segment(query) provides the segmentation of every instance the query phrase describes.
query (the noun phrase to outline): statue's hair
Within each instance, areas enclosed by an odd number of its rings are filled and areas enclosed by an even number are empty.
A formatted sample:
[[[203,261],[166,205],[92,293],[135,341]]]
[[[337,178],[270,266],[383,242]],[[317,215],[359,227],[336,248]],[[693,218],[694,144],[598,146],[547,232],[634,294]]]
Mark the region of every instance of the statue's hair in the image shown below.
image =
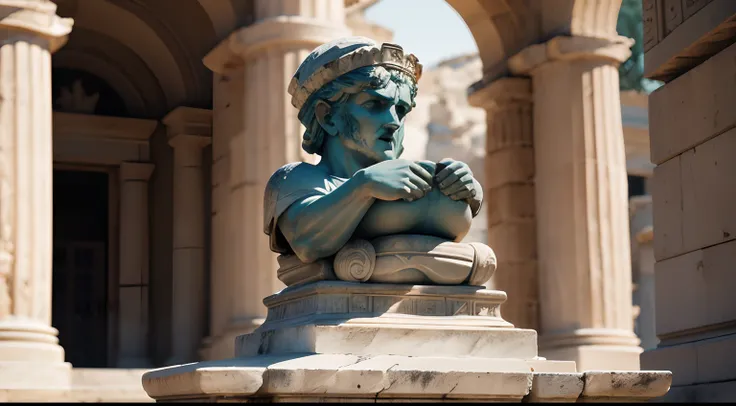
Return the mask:
[[[338,113],[340,106],[347,101],[351,94],[356,94],[368,88],[383,89],[392,81],[400,86],[409,86],[412,106],[415,107],[415,99],[418,89],[413,79],[403,72],[392,69],[387,69],[381,66],[368,66],[356,69],[341,76],[319,89],[311,95],[299,112],[298,117],[306,129],[303,135],[302,147],[306,152],[311,154],[315,153],[321,155],[327,133],[318,122],[315,112],[318,101],[322,100],[329,104],[332,110],[332,114]]]

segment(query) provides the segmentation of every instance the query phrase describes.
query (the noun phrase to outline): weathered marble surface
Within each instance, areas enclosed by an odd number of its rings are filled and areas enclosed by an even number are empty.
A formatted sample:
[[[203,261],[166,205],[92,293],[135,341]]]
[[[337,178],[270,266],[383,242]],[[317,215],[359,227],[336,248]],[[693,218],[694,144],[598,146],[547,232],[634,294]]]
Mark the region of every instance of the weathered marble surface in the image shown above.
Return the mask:
[[[491,248],[481,243],[458,243],[427,235],[391,235],[367,241],[360,239],[352,240],[340,249],[334,257],[321,259],[311,263],[304,263],[294,255],[280,255],[278,259],[280,267],[277,273],[279,279],[288,286],[295,286],[322,280],[338,280],[358,282],[399,283],[462,284],[474,286],[483,286],[492,276],[496,268],[496,256]]]
[[[228,360],[194,363],[148,371],[143,378],[143,387],[150,396],[158,401],[271,402],[309,401],[330,402],[361,401],[641,401],[665,395],[671,382],[671,372],[577,372],[574,361],[548,361],[537,356],[536,331],[515,328],[500,317],[499,309],[506,297],[505,293],[471,286],[424,286],[324,281],[290,288],[263,300],[270,310],[265,323],[253,333],[239,337],[236,344],[236,357]]]

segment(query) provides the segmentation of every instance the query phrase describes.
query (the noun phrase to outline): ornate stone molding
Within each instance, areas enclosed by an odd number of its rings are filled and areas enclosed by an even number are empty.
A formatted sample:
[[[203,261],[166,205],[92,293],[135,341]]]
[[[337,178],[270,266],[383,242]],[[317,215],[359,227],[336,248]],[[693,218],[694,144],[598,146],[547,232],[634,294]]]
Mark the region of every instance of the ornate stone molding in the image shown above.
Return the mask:
[[[211,138],[212,134],[212,110],[195,108],[181,106],[173,110],[162,119],[162,123],[167,126],[167,133],[171,145],[171,140],[177,138],[182,135],[193,136],[197,136],[202,139],[207,138]],[[207,141],[203,146],[208,145],[210,141]]]
[[[228,70],[236,68],[242,65],[258,51],[276,46],[297,45],[308,47],[314,47],[340,36],[350,36],[348,28],[300,16],[280,16],[264,19],[254,24],[235,31],[231,34],[204,57],[203,62],[211,71],[222,74]]]
[[[133,162],[123,162],[120,166],[120,179],[123,181],[148,181],[153,172],[155,165],[151,163]]]
[[[151,120],[132,118],[110,117],[71,113],[53,112],[53,137],[108,139],[142,142],[147,143],[150,138],[155,131],[158,124],[155,120]]]
[[[483,87],[475,86],[469,89],[468,101],[471,106],[485,108],[486,110],[494,108],[503,103],[510,102],[519,102],[531,104],[533,100],[531,82],[528,78],[510,77],[505,77],[486,84]]]
[[[562,60],[601,59],[610,60],[611,64],[617,65],[626,60],[631,54],[630,48],[633,43],[632,39],[620,36],[609,38],[601,38],[577,36],[558,36],[542,44],[531,45],[509,59],[508,64],[509,70],[515,75],[528,75],[545,63]]]
[[[54,52],[65,44],[67,40],[67,36],[71,31],[74,21],[70,18],[61,18],[55,14],[57,5],[49,1],[7,0],[0,0],[0,36],[0,41],[13,36],[15,31],[29,32],[35,35],[49,40],[49,52]]]

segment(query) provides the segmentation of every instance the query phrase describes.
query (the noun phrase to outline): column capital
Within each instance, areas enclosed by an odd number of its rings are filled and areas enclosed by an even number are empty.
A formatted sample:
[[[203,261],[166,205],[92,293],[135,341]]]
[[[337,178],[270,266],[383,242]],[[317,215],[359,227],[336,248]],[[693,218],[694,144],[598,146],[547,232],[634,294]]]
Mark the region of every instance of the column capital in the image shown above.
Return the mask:
[[[471,106],[484,108],[489,110],[499,105],[507,103],[522,103],[531,104],[533,100],[532,88],[530,79],[526,77],[503,77],[490,81],[482,80],[473,84],[468,90],[468,101]]]
[[[55,14],[57,6],[53,2],[46,0],[0,0],[0,40],[12,37],[14,32],[26,32],[49,40],[49,49],[52,53],[64,45],[67,40],[67,36],[71,31],[73,24],[73,19],[60,17]]]
[[[155,167],[155,165],[151,163],[139,162],[122,162],[120,166],[120,179],[123,181],[148,181]]]
[[[346,26],[334,24],[321,20],[317,20],[301,16],[279,16],[264,19],[253,24],[234,31],[207,54],[203,59],[203,63],[211,70],[216,73],[223,74],[227,71],[241,67],[252,55],[261,50],[286,45],[298,45],[307,48],[314,48],[322,44],[343,36],[350,36],[350,31]]]
[[[167,126],[168,144],[174,148],[191,148],[200,149],[210,144],[212,139],[212,111],[207,109],[201,109],[181,106],[174,109],[161,120]]]
[[[210,136],[197,135],[183,134],[179,134],[169,138],[168,142],[170,146],[176,149],[185,148],[183,149],[189,148],[195,150],[199,150],[211,144],[212,140]]]
[[[548,62],[563,61],[601,59],[609,61],[612,65],[617,65],[625,61],[631,54],[630,48],[634,41],[628,37],[618,36],[607,38],[576,36],[559,36],[553,38],[545,43],[528,46],[508,60],[509,71],[517,75],[530,75],[536,69]]]

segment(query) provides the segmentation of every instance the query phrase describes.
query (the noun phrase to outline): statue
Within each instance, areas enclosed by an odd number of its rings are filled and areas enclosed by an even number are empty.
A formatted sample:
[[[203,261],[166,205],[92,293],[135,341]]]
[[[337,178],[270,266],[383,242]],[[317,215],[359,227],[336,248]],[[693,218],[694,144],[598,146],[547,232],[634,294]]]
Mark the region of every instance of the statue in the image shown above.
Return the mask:
[[[620,90],[632,90],[648,94],[660,87],[662,83],[651,79],[644,78],[643,24],[642,9],[642,0],[623,0],[618,17],[617,24],[617,31],[620,35],[631,38],[635,40],[631,50],[631,56],[619,66],[619,70]]]
[[[449,159],[436,162],[403,160],[404,119],[414,106],[422,67],[414,55],[405,55],[401,46],[388,43],[380,45],[365,37],[350,37],[330,42],[315,49],[297,69],[288,90],[301,122],[306,126],[302,146],[305,151],[321,155],[319,164],[290,163],[277,170],[267,184],[264,200],[264,231],[269,236],[271,250],[280,254],[278,277],[289,286],[321,280],[414,284],[481,285],[489,280],[495,268],[495,256],[490,248],[480,243],[459,243],[470,227],[472,219],[479,211],[483,198],[482,188],[466,163]]]

